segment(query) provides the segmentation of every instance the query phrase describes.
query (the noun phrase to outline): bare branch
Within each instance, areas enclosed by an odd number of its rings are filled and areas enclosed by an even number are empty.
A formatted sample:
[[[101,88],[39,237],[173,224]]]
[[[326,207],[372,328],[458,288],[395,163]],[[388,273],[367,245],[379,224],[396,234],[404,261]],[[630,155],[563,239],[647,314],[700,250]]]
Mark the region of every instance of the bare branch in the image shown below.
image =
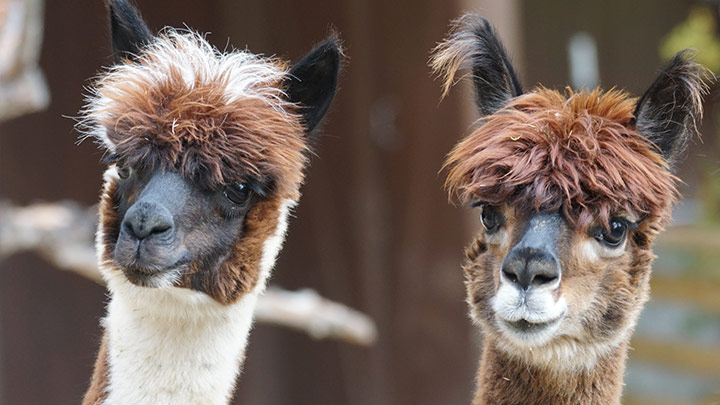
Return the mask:
[[[303,331],[316,339],[335,338],[359,345],[368,346],[372,345],[378,337],[375,325],[372,319],[366,315],[345,306],[322,297],[312,290],[306,289],[293,292],[270,286],[258,302],[255,312],[256,319],[269,323],[281,325]]]
[[[72,202],[36,204],[24,207],[16,207],[7,202],[0,201],[0,261],[19,251],[35,251],[59,268],[79,274],[102,285],[103,281],[97,268],[97,263],[93,241],[97,218],[97,207],[86,208]],[[258,322],[283,326],[302,331],[317,339],[336,339],[359,345],[372,345],[377,337],[376,325],[367,315],[322,297],[312,290],[289,291],[270,286],[265,294],[260,296],[255,315]]]

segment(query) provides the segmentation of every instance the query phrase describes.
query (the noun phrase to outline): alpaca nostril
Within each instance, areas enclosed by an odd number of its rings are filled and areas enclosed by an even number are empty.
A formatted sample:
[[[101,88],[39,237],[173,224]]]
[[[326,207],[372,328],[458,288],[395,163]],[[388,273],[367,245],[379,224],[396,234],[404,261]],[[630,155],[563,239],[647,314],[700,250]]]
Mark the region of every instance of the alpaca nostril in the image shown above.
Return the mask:
[[[507,281],[521,288],[526,290],[533,286],[543,286],[551,284],[557,281],[560,276],[560,267],[555,257],[548,252],[540,249],[522,247],[512,250],[505,260],[502,267],[502,274]]]
[[[517,275],[505,268],[503,268],[502,271],[503,274],[506,279],[512,283],[516,283],[518,282],[518,278]]]
[[[133,237],[139,240],[166,234],[173,228],[173,222],[172,217],[168,211],[164,207],[154,204],[143,203],[145,204],[134,205],[126,214],[122,224],[123,230]]]
[[[167,223],[151,223],[140,221],[124,221],[123,225],[127,233],[139,240],[142,240],[152,236],[156,236],[164,233],[170,230],[173,227]]]
[[[557,280],[559,276],[555,275],[537,274],[532,278],[531,283],[532,285],[536,285],[541,286],[539,285],[549,284]]]

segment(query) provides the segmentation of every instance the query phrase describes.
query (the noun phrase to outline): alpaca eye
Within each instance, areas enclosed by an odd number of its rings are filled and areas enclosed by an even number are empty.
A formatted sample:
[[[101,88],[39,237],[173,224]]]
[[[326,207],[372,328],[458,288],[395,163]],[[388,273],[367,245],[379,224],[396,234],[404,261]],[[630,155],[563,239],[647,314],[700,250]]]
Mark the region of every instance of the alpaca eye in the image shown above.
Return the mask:
[[[250,196],[250,188],[247,184],[240,182],[235,182],[225,187],[223,194],[233,203],[237,205],[241,205],[245,204],[248,200]]]
[[[487,205],[483,206],[481,217],[483,225],[488,233],[493,233],[498,230],[501,224],[502,220],[502,216],[497,207]]]
[[[628,227],[627,223],[623,220],[619,219],[611,219],[609,228],[600,230],[595,236],[596,239],[606,245],[613,248],[617,247],[624,241],[627,234]]]
[[[119,163],[116,163],[116,171],[120,179],[124,179],[123,180],[128,178],[130,174],[130,168],[126,166]]]

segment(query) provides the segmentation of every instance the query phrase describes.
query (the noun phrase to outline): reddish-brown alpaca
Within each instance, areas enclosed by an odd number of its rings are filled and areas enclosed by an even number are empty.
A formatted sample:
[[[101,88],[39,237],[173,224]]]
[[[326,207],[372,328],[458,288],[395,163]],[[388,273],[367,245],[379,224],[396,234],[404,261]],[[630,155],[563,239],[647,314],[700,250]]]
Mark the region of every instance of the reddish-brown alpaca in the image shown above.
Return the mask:
[[[671,168],[693,134],[702,111],[701,98],[706,89],[703,69],[684,52],[677,54],[639,101],[618,90],[566,91],[562,93],[540,87],[525,93],[491,25],[479,15],[466,15],[457,20],[447,39],[436,48],[431,63],[434,71],[443,76],[445,93],[452,85],[457,71],[465,67],[471,70],[482,120],[476,130],[457,144],[445,160],[449,195],[463,204],[479,208],[483,228],[466,251],[465,276],[471,316],[484,332],[484,342],[474,404],[619,404],[629,340],[639,314],[648,297],[653,241],[669,219],[671,206],[678,196]]]

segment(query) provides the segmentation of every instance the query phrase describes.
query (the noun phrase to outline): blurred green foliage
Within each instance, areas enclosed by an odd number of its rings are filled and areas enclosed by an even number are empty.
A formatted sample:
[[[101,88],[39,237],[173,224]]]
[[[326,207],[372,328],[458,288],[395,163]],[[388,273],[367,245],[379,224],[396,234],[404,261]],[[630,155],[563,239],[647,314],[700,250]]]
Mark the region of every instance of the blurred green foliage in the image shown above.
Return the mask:
[[[720,39],[718,27],[718,20],[715,15],[717,5],[707,4],[694,6],[685,20],[675,27],[661,42],[659,51],[662,58],[668,60],[678,51],[691,47],[697,51],[696,56],[697,61],[716,73],[720,70]],[[705,223],[720,224],[720,162],[713,160],[707,160],[701,164],[705,167],[703,183],[699,197],[703,200]],[[712,118],[718,114],[717,107],[712,115],[706,118]]]
[[[714,72],[720,70],[720,38],[718,38],[716,22],[712,10],[709,6],[695,6],[691,10],[686,20],[675,27],[662,41],[660,47],[660,54],[663,59],[668,60],[676,53],[681,50],[688,48],[692,48],[698,51],[696,55],[696,60]]]

